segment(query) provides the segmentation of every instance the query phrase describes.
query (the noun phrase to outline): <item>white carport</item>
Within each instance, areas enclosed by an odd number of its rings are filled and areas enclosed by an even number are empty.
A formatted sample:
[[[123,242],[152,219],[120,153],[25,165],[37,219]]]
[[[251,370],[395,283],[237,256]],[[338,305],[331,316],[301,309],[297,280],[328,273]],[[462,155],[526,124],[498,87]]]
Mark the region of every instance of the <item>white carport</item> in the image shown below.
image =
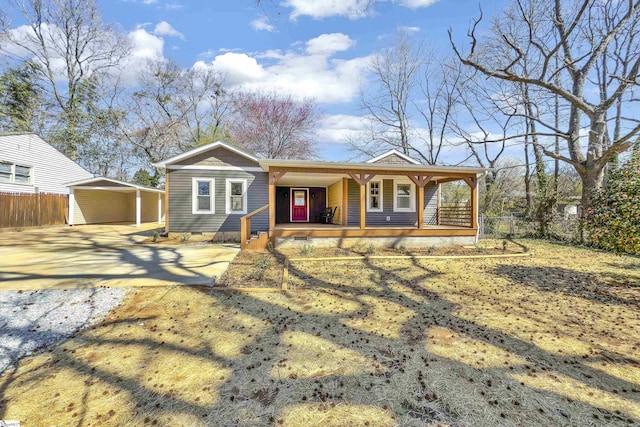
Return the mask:
[[[135,222],[138,228],[142,222],[163,222],[165,213],[165,207],[163,203],[164,195],[164,190],[139,185],[102,177],[97,177],[67,184],[69,190],[69,225]]]

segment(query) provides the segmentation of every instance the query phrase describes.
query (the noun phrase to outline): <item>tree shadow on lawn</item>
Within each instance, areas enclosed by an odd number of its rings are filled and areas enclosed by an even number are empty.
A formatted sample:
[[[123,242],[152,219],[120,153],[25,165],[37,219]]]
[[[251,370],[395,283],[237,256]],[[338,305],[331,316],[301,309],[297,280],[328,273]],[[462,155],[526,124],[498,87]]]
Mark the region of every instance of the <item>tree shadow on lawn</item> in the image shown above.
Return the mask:
[[[465,425],[531,425],[586,424],[599,416],[611,423],[624,424],[633,415],[620,409],[621,402],[638,401],[638,385],[588,365],[579,355],[561,355],[545,350],[521,338],[464,317],[465,306],[453,302],[451,293],[466,294],[466,285],[448,286],[453,279],[443,268],[417,261],[389,264],[368,260],[343,268],[293,265],[289,268],[293,291],[286,294],[215,293],[204,287],[179,289],[180,295],[203,299],[211,307],[190,324],[189,302],[166,295],[129,304],[124,320],[113,320],[80,336],[77,341],[54,350],[51,354],[52,362],[84,380],[83,408],[68,410],[71,424],[96,422],[94,411],[87,409],[92,399],[105,399],[122,390],[132,407],[128,423],[138,424],[160,420],[161,425],[173,420],[180,424],[268,425],[273,424],[352,424],[389,425],[397,424],[418,425],[435,422]],[[149,368],[138,374],[91,358],[94,353],[118,353],[124,364],[132,348],[142,349],[136,366]],[[168,383],[162,388],[157,384],[177,376],[179,368],[170,364],[193,358],[201,369],[190,372],[186,386],[195,392],[182,394],[178,386]],[[37,386],[52,373],[35,369],[12,379]],[[126,332],[144,315],[148,335],[134,340]],[[494,299],[491,289],[474,297],[492,305]],[[214,328],[230,342],[206,336],[205,328]],[[589,363],[612,362],[611,358],[596,354],[589,356]],[[201,376],[207,378],[200,389],[194,386]],[[5,403],[0,395],[0,408]]]
[[[534,286],[544,292],[559,292],[566,295],[575,296],[599,303],[638,306],[640,302],[640,284],[637,277],[633,277],[629,274],[606,272],[588,272],[578,271],[568,268],[531,265],[503,264],[493,269],[492,273],[498,276],[508,278],[514,282],[527,286]]]

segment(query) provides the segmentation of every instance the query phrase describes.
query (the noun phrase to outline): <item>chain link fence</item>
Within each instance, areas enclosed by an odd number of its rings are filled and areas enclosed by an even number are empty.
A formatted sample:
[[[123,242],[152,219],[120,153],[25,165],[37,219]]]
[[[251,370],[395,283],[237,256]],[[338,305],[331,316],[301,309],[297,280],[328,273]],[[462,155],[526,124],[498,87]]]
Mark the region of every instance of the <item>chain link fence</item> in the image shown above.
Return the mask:
[[[537,236],[540,227],[538,221],[526,218],[522,215],[514,214],[507,216],[491,216],[480,214],[479,219],[479,238],[520,238]],[[579,238],[580,226],[579,218],[573,218],[565,219],[558,217],[549,223],[548,228],[548,235],[556,239],[566,241],[572,241]]]

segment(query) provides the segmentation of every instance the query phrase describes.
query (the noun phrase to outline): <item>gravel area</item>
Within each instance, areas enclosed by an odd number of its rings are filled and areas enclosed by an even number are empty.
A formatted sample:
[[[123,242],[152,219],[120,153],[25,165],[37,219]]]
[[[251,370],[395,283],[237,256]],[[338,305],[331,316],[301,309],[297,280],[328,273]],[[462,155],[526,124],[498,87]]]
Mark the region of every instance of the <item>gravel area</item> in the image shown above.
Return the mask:
[[[0,291],[0,374],[16,363],[21,357],[32,354],[47,347],[68,339],[78,331],[97,322],[105,317],[111,309],[118,305],[131,288],[102,288],[26,291]]]

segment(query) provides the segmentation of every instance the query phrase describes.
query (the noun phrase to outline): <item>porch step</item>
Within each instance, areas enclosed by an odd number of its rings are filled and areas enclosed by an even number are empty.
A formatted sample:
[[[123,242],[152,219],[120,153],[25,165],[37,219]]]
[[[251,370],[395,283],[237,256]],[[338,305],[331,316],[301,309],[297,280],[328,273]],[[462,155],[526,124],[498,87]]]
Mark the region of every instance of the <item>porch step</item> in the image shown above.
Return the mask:
[[[251,250],[262,250],[266,249],[269,241],[268,232],[258,232],[258,234],[252,234],[249,240],[246,241],[246,245],[244,249]]]

